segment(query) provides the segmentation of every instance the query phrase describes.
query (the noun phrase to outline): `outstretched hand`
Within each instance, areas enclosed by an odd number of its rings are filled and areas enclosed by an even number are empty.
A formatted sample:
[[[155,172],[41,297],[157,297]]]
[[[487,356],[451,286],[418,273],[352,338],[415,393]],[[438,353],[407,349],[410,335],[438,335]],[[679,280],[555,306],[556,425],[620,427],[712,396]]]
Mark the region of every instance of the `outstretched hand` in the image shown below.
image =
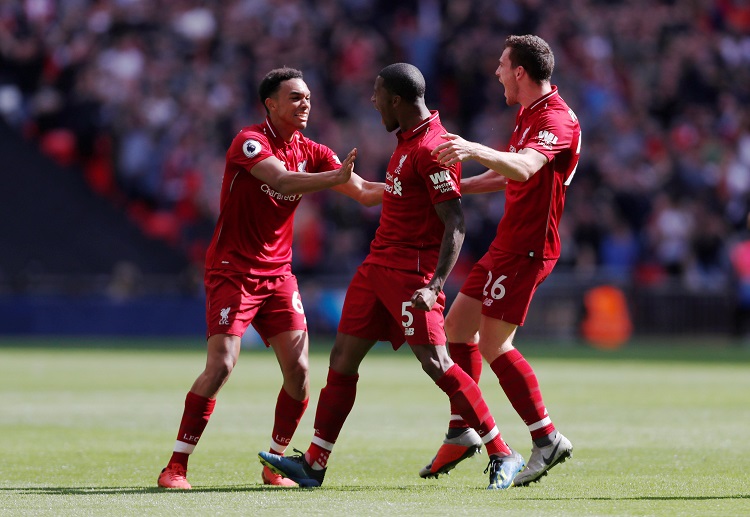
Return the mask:
[[[341,162],[341,166],[339,170],[339,176],[340,184],[348,183],[354,170],[354,163],[356,159],[357,153],[357,148],[353,148],[348,154],[346,158]]]
[[[437,159],[440,164],[446,166],[450,166],[471,158],[471,149],[472,143],[467,141],[458,135],[449,133],[441,135],[441,137],[448,140],[434,148],[431,154],[437,155]]]

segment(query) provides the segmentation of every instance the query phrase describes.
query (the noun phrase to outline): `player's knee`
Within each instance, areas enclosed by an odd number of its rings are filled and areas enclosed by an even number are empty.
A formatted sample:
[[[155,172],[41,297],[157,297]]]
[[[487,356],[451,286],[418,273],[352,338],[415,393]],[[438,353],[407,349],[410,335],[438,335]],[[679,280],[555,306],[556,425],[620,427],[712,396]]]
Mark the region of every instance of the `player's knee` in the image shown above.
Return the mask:
[[[331,351],[329,362],[329,367],[339,373],[346,375],[353,375],[357,373],[359,363],[355,361],[352,355],[347,353],[345,347],[334,344],[334,345]]]
[[[452,317],[450,313],[446,317],[444,323],[444,327],[448,341],[452,342],[456,341],[455,336],[458,332],[456,318]]]
[[[221,360],[213,361],[208,364],[206,369],[209,376],[216,381],[223,383],[230,375],[234,366],[234,362],[230,357],[226,357]]]
[[[477,330],[473,328],[467,328],[466,321],[461,320],[458,316],[452,316],[450,312],[445,320],[444,326],[448,342],[477,342],[479,337]]]
[[[285,384],[290,384],[296,386],[302,387],[307,385],[309,381],[309,369],[307,363],[296,363],[284,369],[283,373]]]

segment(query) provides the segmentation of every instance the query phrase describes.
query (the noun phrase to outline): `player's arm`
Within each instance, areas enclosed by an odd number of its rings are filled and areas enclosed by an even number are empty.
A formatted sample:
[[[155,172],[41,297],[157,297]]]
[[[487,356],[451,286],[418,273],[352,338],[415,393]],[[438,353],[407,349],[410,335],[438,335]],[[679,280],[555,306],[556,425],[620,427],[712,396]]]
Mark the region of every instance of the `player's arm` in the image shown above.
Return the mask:
[[[499,151],[475,142],[468,141],[457,135],[449,133],[441,136],[447,140],[436,147],[431,153],[437,155],[437,160],[443,165],[450,165],[468,160],[474,160],[491,170],[508,178],[519,181],[527,181],[548,162],[547,157],[538,151],[526,147],[517,153]]]
[[[278,158],[271,156],[253,166],[250,172],[253,176],[266,183],[280,193],[285,195],[310,193],[322,190],[346,183],[351,179],[357,152],[356,148],[349,153],[339,169],[312,174],[288,171],[283,163]]]
[[[411,299],[412,307],[427,311],[431,309],[437,299],[438,294],[442,291],[445,282],[457,260],[465,237],[465,224],[460,197],[433,205],[445,227],[439,253],[438,261],[434,275],[428,284],[415,292]]]
[[[374,182],[368,181],[353,172],[350,179],[347,183],[332,188],[334,190],[343,194],[357,201],[363,205],[368,207],[375,206],[382,203],[384,188],[386,183],[380,182]]]
[[[501,191],[505,190],[507,186],[507,178],[499,174],[492,170],[488,170],[481,174],[469,177],[462,177],[460,185],[460,190],[462,194],[478,194]]]

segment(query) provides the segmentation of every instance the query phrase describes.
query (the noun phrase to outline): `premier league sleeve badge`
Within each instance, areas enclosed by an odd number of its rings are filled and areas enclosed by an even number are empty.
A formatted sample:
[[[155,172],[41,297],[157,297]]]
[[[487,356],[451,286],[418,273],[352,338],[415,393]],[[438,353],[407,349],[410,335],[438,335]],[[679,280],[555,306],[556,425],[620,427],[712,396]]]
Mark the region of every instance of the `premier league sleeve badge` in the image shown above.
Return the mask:
[[[261,144],[257,140],[251,139],[247,139],[242,145],[243,152],[247,158],[252,158],[256,156],[261,152],[262,148]]]

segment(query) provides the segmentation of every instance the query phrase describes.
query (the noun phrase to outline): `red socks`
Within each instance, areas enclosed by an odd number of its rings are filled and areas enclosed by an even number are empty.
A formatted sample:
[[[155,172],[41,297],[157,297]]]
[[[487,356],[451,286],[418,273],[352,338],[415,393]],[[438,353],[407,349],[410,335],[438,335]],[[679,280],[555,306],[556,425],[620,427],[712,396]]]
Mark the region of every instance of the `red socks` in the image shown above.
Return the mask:
[[[457,410],[466,423],[477,431],[485,444],[488,454],[493,455],[509,455],[511,452],[501,437],[493,418],[478,386],[458,365],[454,364],[436,383],[448,396],[452,407]]]
[[[189,392],[186,397],[184,410],[173,454],[168,464],[177,463],[187,468],[188,459],[198,442],[206,426],[215,407],[216,399],[211,399]],[[294,399],[282,388],[277,399],[274,426],[272,434],[271,451],[278,454],[283,454],[291,439],[308,404],[308,400],[300,401]]]
[[[193,451],[201,436],[206,426],[215,407],[216,399],[210,399],[198,395],[192,392],[188,392],[185,401],[185,406],[177,437],[173,454],[168,464],[177,463],[187,468],[188,458]]]
[[[456,343],[448,342],[448,349],[452,360],[478,384],[481,374],[483,363],[483,359],[476,343]],[[465,428],[470,427],[460,415],[460,410],[451,402],[450,410],[451,416],[449,424],[449,429],[454,428]]]
[[[282,386],[277,399],[270,451],[272,453],[283,455],[291,440],[308,405],[308,399],[301,401],[296,400],[289,395]]]
[[[328,458],[347,417],[353,407],[355,401],[357,384],[359,375],[343,375],[329,368],[326,386],[321,391],[317,407],[314,425],[314,435],[311,445],[305,455],[307,462],[314,468],[320,469],[326,467]]]
[[[496,358],[490,365],[506,395],[514,408],[527,425],[531,434],[532,440],[544,437],[556,430],[547,413],[536,376],[532,368],[522,355],[516,348]]]

